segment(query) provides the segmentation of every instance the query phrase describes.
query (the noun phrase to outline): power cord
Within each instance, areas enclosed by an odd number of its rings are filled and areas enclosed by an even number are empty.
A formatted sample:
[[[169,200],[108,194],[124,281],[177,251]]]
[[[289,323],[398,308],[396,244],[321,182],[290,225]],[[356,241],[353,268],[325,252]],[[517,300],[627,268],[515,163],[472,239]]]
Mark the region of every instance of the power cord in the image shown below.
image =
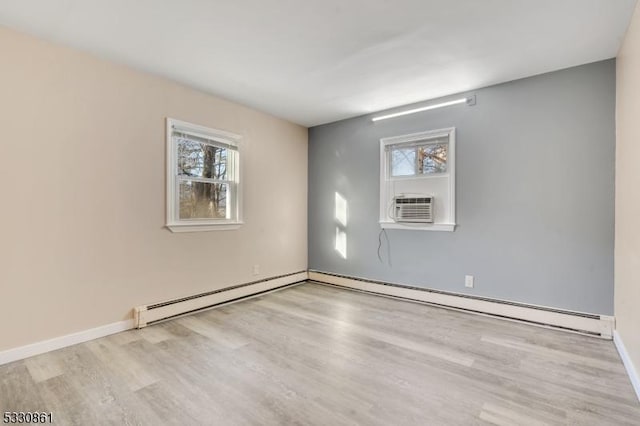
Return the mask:
[[[383,262],[381,254],[382,240],[382,235],[384,234],[387,245],[388,264],[390,268],[392,265],[391,259],[390,242],[385,228],[382,228],[379,233],[378,239],[379,243],[377,251],[377,255],[380,262],[380,263],[384,263]]]

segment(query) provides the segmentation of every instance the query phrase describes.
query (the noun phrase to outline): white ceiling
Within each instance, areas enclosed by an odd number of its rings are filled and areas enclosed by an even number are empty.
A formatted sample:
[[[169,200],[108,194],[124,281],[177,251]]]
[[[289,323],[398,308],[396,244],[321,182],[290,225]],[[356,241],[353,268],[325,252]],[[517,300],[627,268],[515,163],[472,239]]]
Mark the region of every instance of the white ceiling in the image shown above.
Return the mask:
[[[0,24],[89,51],[97,55],[166,77],[214,94],[257,108],[306,126],[310,126],[581,64],[615,57],[637,0],[235,0],[1,0],[0,5]]]

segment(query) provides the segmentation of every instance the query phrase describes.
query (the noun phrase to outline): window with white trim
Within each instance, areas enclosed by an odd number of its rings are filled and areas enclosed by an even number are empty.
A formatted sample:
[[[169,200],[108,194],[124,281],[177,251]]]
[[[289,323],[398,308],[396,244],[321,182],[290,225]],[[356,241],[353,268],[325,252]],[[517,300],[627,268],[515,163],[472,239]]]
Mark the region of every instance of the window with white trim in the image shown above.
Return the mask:
[[[380,224],[382,228],[446,231],[453,231],[455,226],[455,128],[442,129],[386,138],[380,140]],[[432,203],[433,219],[431,223],[415,223],[399,220],[394,213],[396,199],[401,198],[429,199]]]
[[[240,153],[239,147],[240,136],[226,132],[172,119],[167,119],[167,227],[174,232],[202,231],[236,229],[242,224],[241,217]]]

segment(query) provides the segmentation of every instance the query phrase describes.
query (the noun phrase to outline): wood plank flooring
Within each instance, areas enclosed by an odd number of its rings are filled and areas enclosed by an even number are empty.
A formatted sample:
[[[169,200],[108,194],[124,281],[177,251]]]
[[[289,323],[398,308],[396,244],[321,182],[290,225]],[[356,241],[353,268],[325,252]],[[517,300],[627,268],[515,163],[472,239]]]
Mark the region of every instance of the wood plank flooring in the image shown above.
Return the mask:
[[[355,292],[309,283],[140,330],[133,330],[27,359],[0,367],[0,411],[52,411],[55,424],[86,425],[123,424],[301,425],[640,425],[640,407],[612,342],[603,340]]]

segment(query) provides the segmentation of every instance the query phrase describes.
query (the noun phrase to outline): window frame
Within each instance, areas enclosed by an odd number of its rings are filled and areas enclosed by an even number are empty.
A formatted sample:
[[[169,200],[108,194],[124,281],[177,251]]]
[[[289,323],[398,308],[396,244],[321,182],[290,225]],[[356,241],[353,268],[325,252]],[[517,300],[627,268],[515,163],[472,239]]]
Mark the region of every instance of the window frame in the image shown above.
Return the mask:
[[[388,137],[380,139],[380,216],[379,223],[381,228],[398,229],[407,229],[433,231],[454,231],[456,227],[455,192],[455,181],[456,171],[455,167],[456,151],[456,127],[449,127],[404,135]],[[389,208],[387,201],[395,190],[394,182],[405,180],[426,180],[436,178],[446,178],[448,182],[448,198],[449,216],[445,222],[439,222],[419,224],[399,223],[392,220],[389,214]],[[390,147],[395,145],[400,146],[404,144],[411,145],[421,142],[446,137],[448,140],[447,171],[443,173],[420,174],[405,176],[391,176],[391,151]]]
[[[230,132],[215,129],[167,117],[166,122],[166,227],[173,232],[188,232],[230,230],[238,229],[243,223],[242,218],[242,197],[241,136]],[[227,161],[233,161],[230,173],[226,180],[192,177],[184,180],[198,181],[210,183],[227,183],[227,209],[231,210],[230,219],[180,219],[179,210],[180,195],[179,191],[178,162],[178,144],[174,143],[173,132],[176,131],[217,142],[221,145],[232,147],[233,155],[227,155]]]

